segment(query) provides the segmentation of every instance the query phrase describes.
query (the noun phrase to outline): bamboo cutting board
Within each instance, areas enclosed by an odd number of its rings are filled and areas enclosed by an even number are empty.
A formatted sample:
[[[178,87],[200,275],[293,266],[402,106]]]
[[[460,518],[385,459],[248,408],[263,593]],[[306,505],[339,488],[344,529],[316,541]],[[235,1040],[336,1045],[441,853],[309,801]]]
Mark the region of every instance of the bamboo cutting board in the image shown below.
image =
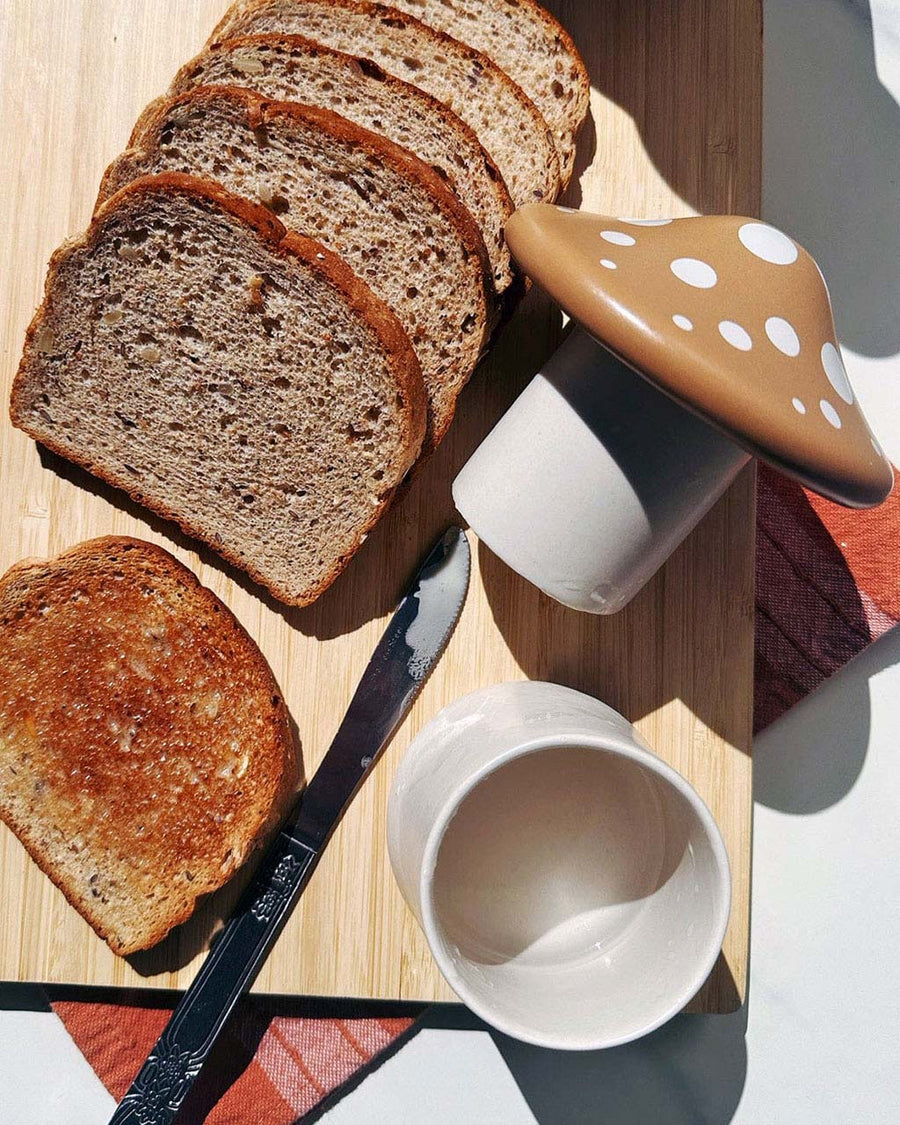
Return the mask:
[[[547,600],[472,540],[475,566],[468,606],[443,661],[373,777],[358,797],[255,986],[269,992],[417,999],[451,999],[393,882],[384,844],[386,798],[395,767],[414,733],[447,702],[476,687],[511,678],[551,679],[596,694],[635,720],[654,748],[697,786],[723,828],[732,864],[735,902],[723,956],[694,1008],[730,1011],[744,996],[747,963],[751,787],[750,751],[753,623],[753,478],[748,470],[654,582],[625,612],[608,619],[576,614]],[[316,605],[300,612],[280,607],[210,553],[79,470],[42,451],[0,419],[0,569],[27,555],[49,556],[88,537],[115,532],[147,538],[170,548],[229,604],[269,659],[298,727],[308,776],[316,769],[388,616],[421,554],[453,516],[449,482],[479,441],[552,349],[560,333],[560,314],[533,292],[463,396],[451,435],[335,586]],[[137,114],[201,44],[222,13],[225,0],[4,0],[0,17],[0,58],[3,114],[0,303],[4,403],[51,250],[88,220],[101,172],[125,143]],[[756,214],[759,194],[761,71],[759,0],[568,0],[554,6],[584,51],[594,82],[593,123],[587,128],[572,201],[606,213],[655,216],[708,210]],[[233,904],[240,880],[204,903],[195,918],[156,950],[125,960],[115,958],[30,860],[13,836],[0,826],[0,979],[184,988],[194,975],[216,922]]]

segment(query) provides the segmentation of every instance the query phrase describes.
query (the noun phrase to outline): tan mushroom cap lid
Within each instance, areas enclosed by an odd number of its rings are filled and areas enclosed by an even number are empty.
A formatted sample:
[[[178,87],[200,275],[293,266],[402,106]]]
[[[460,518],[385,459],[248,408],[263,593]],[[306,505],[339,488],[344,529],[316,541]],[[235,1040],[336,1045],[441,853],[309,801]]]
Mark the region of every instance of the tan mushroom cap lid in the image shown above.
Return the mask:
[[[543,204],[530,204],[516,212],[507,223],[508,244],[520,267],[605,346],[671,396],[733,438],[740,445],[817,492],[852,508],[878,505],[892,491],[893,473],[857,404],[840,356],[827,287],[815,261],[786,235],[759,221],[730,215],[647,221],[615,219]]]

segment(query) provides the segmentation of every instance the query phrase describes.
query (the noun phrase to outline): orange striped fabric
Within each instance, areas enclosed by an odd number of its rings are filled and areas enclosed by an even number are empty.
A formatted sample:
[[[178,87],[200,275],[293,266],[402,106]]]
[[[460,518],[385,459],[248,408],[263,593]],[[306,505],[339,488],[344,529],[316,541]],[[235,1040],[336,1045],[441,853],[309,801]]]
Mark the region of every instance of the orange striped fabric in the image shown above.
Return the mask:
[[[255,1012],[240,1012],[231,1020],[182,1114],[186,1124],[204,1122],[208,1125],[291,1125],[393,1042],[412,1022],[410,1018],[324,1019],[261,1016]],[[169,1018],[170,1010],[65,1001],[52,1005],[84,1056],[116,1101],[122,1097]]]
[[[900,620],[900,486],[879,509],[853,512],[816,495],[760,464],[757,501],[755,728],[762,730]]]

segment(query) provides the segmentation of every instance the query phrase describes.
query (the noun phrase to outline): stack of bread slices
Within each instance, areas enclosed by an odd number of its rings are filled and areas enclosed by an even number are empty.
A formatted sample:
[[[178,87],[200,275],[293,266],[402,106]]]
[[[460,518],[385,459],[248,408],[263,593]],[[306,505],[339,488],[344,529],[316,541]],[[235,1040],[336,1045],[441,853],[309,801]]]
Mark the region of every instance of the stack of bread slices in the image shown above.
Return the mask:
[[[394,8],[361,0],[235,0],[202,52],[178,72],[167,95],[146,108],[125,151],[105,173],[91,227],[53,255],[42,305],[29,330],[12,397],[12,421],[46,446],[85,467],[207,543],[289,605],[309,604],[340,574],[418,457],[436,447],[451,423],[458,394],[476,365],[516,287],[502,228],[514,208],[532,200],[554,200],[572,175],[576,136],[588,112],[589,77],[568,34],[533,0],[396,0]]]

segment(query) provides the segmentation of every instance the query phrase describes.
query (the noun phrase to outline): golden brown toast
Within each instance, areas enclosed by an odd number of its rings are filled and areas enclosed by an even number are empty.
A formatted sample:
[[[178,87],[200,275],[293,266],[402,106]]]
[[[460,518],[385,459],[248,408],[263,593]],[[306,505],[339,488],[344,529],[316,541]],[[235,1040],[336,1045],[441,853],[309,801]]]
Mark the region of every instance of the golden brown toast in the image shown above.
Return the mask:
[[[198,897],[220,887],[281,817],[298,780],[297,755],[281,693],[260,651],[223,603],[165,550],[134,539],[107,536],[78,545],[50,561],[22,561],[0,579],[0,814],[39,865],[116,953],[127,954],[153,945],[193,912]]]

